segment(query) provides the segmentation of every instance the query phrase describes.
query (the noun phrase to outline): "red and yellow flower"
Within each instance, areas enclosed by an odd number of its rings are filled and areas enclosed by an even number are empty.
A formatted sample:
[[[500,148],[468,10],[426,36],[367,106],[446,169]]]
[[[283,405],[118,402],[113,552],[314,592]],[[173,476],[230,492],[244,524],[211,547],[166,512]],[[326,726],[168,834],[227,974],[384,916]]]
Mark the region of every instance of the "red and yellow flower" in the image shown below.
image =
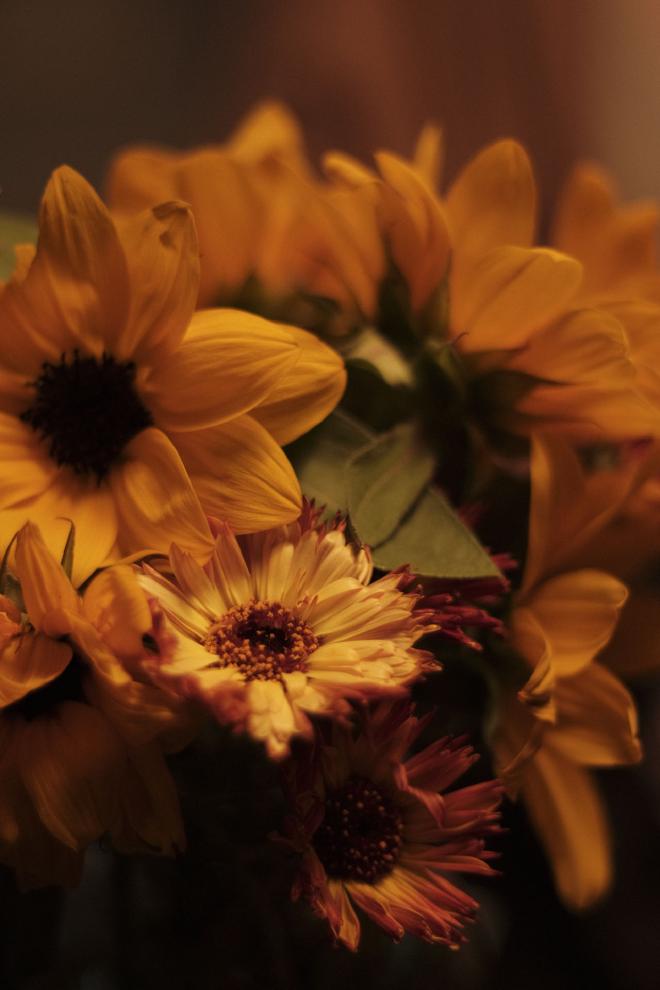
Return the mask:
[[[226,524],[219,524],[214,555],[201,567],[190,554],[173,545],[169,559],[174,582],[145,565],[139,581],[164,616],[161,655],[143,666],[154,682],[172,691],[176,696],[201,700],[217,718],[263,742],[271,758],[283,758],[294,735],[311,733],[310,715],[346,716],[350,709],[347,701],[400,692],[426,669],[433,667],[431,655],[413,645],[426,632],[434,630],[433,610],[416,610],[418,595],[399,590],[402,574],[391,573],[370,584],[372,566],[368,551],[347,545],[343,525],[321,526],[308,506],[298,522],[260,534],[236,537]]]
[[[486,840],[500,829],[498,809],[503,787],[495,780],[449,790],[479,757],[464,739],[441,738],[406,759],[406,753],[429,720],[416,718],[408,701],[395,704],[381,703],[361,718],[358,731],[335,725],[312,753],[296,756],[288,770],[291,809],[287,821],[287,837],[303,858],[292,896],[304,896],[319,915],[327,920],[334,938],[354,951],[359,945],[361,928],[354,904],[398,942],[406,933],[454,947],[465,941],[464,927],[474,919],[478,903],[449,878],[456,872],[493,875],[489,862],[495,855],[486,848]]]

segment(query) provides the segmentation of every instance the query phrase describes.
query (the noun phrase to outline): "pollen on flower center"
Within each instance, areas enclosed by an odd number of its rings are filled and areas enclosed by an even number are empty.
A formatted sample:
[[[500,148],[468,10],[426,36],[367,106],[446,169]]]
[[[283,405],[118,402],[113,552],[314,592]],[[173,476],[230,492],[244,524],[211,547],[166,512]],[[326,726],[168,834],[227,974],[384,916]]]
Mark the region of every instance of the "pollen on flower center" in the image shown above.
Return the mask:
[[[359,776],[351,776],[342,787],[326,794],[325,815],[314,836],[314,848],[329,877],[374,884],[392,871],[399,855],[402,842],[403,820],[401,811],[372,781]]]
[[[232,608],[210,629],[204,642],[204,647],[218,658],[217,662],[220,667],[232,666],[237,668],[246,680],[281,680],[282,674],[306,670],[308,657],[319,646],[319,640],[310,627],[291,610],[278,603],[267,601],[254,601]]]
[[[35,393],[33,403],[19,417],[37,432],[47,444],[49,455],[58,465],[69,467],[78,475],[93,476],[100,482],[119,458],[126,444],[138,433],[152,424],[152,419],[135,390],[135,365],[131,362],[122,362],[104,353],[100,359],[81,355],[76,349],[71,355],[63,355],[58,364],[45,362],[37,379],[31,383]]]

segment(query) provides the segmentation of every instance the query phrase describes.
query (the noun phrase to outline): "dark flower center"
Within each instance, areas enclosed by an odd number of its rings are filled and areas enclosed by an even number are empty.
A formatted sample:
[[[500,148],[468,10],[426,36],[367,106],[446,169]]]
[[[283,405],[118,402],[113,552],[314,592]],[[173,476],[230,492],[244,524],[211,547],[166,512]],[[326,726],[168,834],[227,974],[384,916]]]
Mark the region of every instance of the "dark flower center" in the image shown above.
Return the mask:
[[[35,430],[47,444],[49,455],[58,465],[68,467],[81,476],[96,476],[97,481],[102,481],[119,458],[126,444],[138,433],[152,424],[152,419],[135,390],[135,366],[133,362],[121,362],[106,353],[100,358],[84,357],[76,350],[70,355],[63,355],[58,364],[45,362],[37,379],[31,383],[35,391],[33,403],[19,418]]]
[[[313,837],[314,848],[329,877],[374,884],[392,871],[399,855],[402,843],[403,821],[401,810],[373,782],[362,777],[352,775],[342,787],[327,794],[324,817]]]
[[[253,601],[244,605],[236,606],[227,612],[210,630],[204,642],[205,649],[217,656],[217,665],[221,667],[233,666],[239,669],[246,681],[255,680],[281,680],[282,674],[307,670],[307,658],[319,646],[319,640],[310,627],[290,610],[277,602],[263,601]]]
[[[84,701],[83,681],[86,665],[74,654],[67,666],[57,677],[27,694],[23,697],[2,709],[2,715],[19,715],[29,721],[52,713],[61,702],[68,701]]]

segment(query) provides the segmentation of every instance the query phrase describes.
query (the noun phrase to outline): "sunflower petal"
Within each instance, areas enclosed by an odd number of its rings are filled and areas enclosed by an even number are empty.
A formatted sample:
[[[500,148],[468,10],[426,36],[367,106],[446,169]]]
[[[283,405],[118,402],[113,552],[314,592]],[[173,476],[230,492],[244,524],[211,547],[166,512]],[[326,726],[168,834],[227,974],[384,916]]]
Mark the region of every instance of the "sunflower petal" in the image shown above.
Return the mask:
[[[158,430],[151,428],[141,432],[128,444],[126,450],[127,460],[112,473],[110,483],[118,514],[122,547],[126,553],[139,550],[149,550],[167,553],[172,541],[204,560],[213,551],[213,541],[202,508],[179,455],[165,435]]]
[[[3,651],[0,669],[0,706],[4,707],[9,705],[57,677],[67,667],[72,655],[72,648],[67,644],[38,633],[33,635],[24,635],[11,642]]]
[[[50,635],[60,635],[69,631],[65,628],[61,629],[53,628],[49,618],[49,613],[69,612],[76,614],[80,607],[80,601],[62,567],[49,551],[37,526],[28,521],[18,534],[16,554],[16,570],[29,617],[35,628],[46,631]]]
[[[226,521],[236,533],[257,532],[297,519],[301,509],[302,498],[295,474],[281,449],[262,426],[249,416],[242,416],[228,423],[193,432],[171,434],[206,513]]]
[[[159,425],[166,430],[193,430],[225,422],[248,411],[268,398],[281,380],[287,381],[298,361],[301,351],[300,343],[289,329],[249,313],[230,309],[216,309],[196,312],[183,343],[171,356],[159,359],[147,386],[149,394],[148,403]]]

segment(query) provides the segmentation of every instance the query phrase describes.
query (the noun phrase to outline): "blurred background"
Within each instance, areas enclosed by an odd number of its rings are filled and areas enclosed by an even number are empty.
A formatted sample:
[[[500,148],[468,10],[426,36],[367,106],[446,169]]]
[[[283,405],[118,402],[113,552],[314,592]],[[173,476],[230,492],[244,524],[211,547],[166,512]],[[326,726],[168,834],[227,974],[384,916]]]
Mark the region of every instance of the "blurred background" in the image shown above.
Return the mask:
[[[614,173],[625,196],[660,196],[660,2],[654,0],[236,0],[60,0],[0,0],[0,209],[34,211],[49,172],[62,161],[73,165],[100,188],[108,160],[118,145],[148,141],[183,147],[223,139],[255,100],[279,96],[301,117],[313,155],[337,146],[366,158],[379,146],[409,153],[421,124],[432,117],[446,128],[448,176],[477,148],[497,137],[512,135],[526,143],[535,161],[546,212],[572,161],[595,157]],[[451,990],[581,989],[596,984],[603,990],[657,990],[660,967],[660,686],[650,681],[637,689],[648,760],[640,769],[602,774],[615,825],[619,880],[610,900],[581,919],[565,913],[554,897],[546,865],[518,810],[508,809],[508,820],[515,832],[502,842],[504,879],[477,890],[485,908],[469,949],[457,954],[408,942],[394,950],[376,933],[357,958],[330,948],[322,925],[286,901],[287,877],[269,877],[268,891],[247,891],[230,843],[218,846],[214,867],[195,854],[195,838],[204,832],[197,807],[189,807],[191,844],[187,865],[136,860],[117,863],[105,852],[94,852],[82,888],[70,895],[47,890],[19,897],[8,876],[2,877],[0,987],[140,990],[154,983],[170,988],[297,988],[377,985],[381,989],[440,984]],[[195,762],[210,793],[217,785],[217,766]],[[252,824],[263,833],[258,803],[250,811]]]

